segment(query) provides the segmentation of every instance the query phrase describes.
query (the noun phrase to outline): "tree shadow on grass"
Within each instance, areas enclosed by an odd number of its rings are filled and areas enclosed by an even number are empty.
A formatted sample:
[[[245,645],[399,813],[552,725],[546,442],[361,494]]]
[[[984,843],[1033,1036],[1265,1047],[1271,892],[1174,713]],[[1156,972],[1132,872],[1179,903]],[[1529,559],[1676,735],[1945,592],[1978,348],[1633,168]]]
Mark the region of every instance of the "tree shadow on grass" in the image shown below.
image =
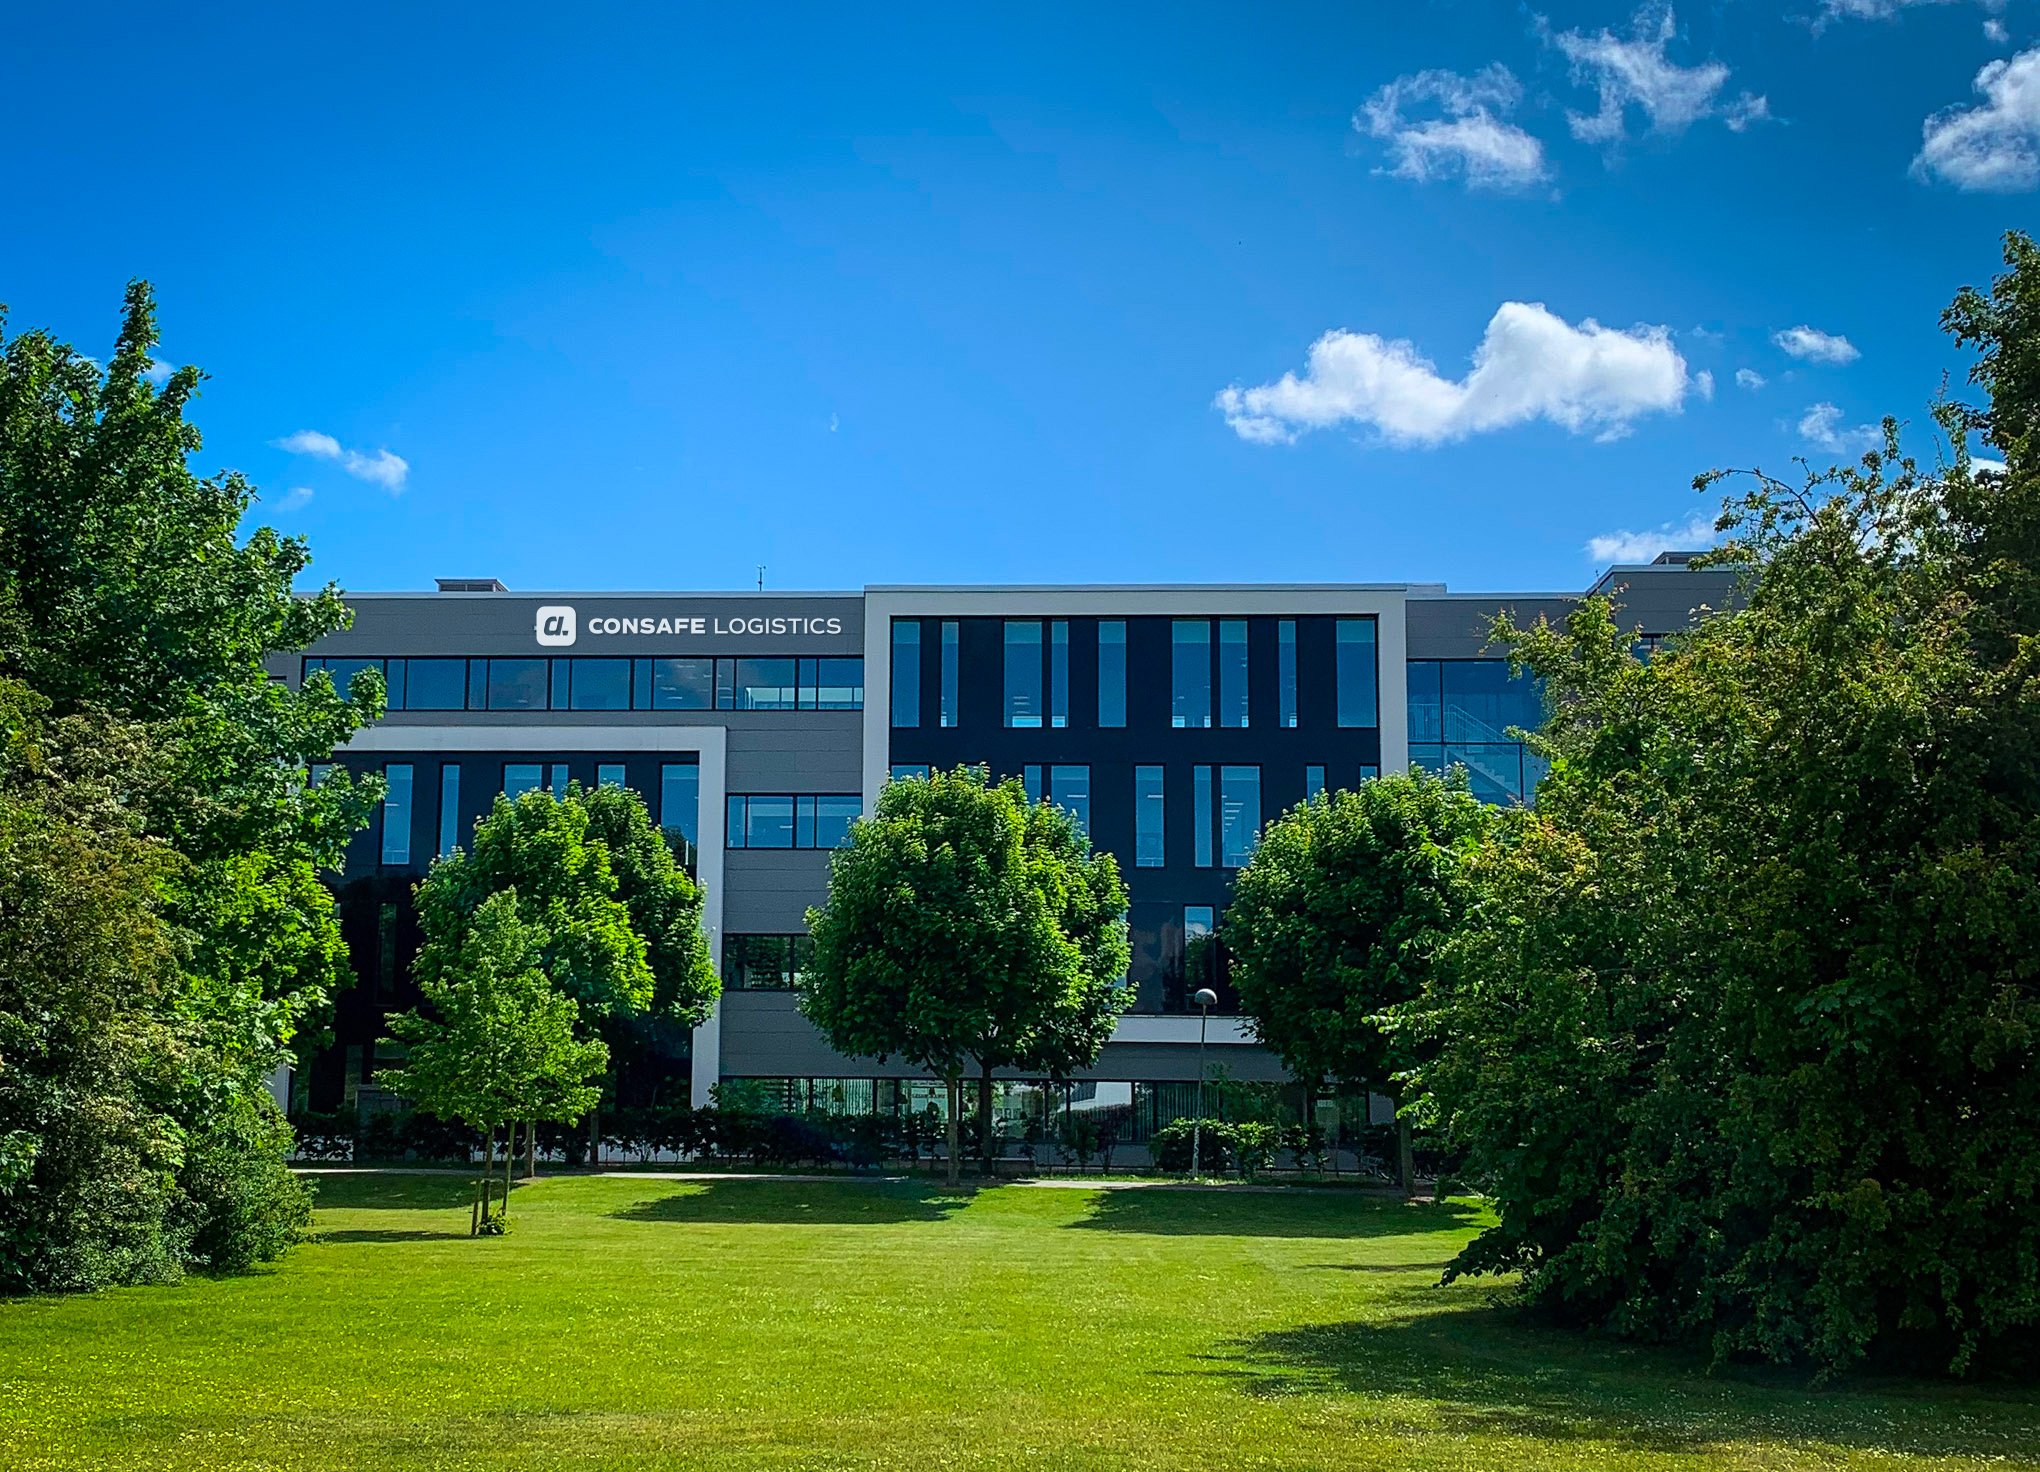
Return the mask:
[[[321,1244],[373,1243],[409,1243],[444,1240],[467,1240],[471,1235],[465,1231],[446,1231],[419,1229],[342,1229],[317,1232],[312,1239]]]
[[[1376,1401],[1405,1396],[1426,1403],[1444,1429],[1461,1434],[1514,1436],[1652,1452],[1699,1453],[1731,1445],[1827,1445],[1897,1454],[2018,1458],[2040,1443],[2040,1395],[2024,1387],[1881,1379],[1810,1389],[1808,1374],[1736,1368],[1709,1374],[1695,1355],[1618,1343],[1536,1323],[1505,1308],[1474,1308],[1279,1330],[1232,1342],[1211,1357],[1210,1374],[1231,1380],[1249,1395],[1276,1397],[1339,1391]]]
[[[474,1198],[479,1171],[450,1171],[427,1174],[384,1174],[367,1171],[332,1174],[313,1178],[314,1204],[318,1209],[441,1210],[466,1209]],[[502,1184],[500,1169],[494,1178],[494,1195],[500,1200]]]
[[[670,1193],[636,1203],[611,1214],[621,1220],[666,1223],[741,1223],[799,1225],[880,1225],[941,1221],[970,1203],[979,1188],[968,1186],[952,1187],[920,1181],[847,1180],[822,1182],[752,1180],[707,1181],[678,1184]]]
[[[1143,1234],[1348,1239],[1422,1234],[1475,1226],[1478,1209],[1464,1202],[1416,1203],[1350,1193],[1229,1192],[1213,1189],[1151,1187],[1100,1192],[1089,1215],[1069,1225],[1073,1228]]]

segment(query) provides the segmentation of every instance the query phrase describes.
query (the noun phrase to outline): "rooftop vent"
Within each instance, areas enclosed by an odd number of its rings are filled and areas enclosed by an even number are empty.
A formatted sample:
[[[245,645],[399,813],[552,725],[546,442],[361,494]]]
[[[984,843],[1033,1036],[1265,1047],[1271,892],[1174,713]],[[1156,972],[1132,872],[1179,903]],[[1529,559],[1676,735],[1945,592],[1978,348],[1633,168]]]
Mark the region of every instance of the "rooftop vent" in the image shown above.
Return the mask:
[[[508,591],[504,584],[496,578],[442,578],[436,579],[438,591],[444,593],[503,593]]]

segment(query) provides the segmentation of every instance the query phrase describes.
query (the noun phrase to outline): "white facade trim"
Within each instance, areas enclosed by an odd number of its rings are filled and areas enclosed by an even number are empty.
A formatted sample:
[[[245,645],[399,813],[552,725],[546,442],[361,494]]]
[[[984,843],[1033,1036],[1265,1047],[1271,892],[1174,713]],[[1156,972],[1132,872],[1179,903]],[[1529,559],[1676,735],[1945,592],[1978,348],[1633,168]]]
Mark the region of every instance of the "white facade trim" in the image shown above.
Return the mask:
[[[700,762],[697,877],[704,890],[703,925],[708,935],[712,964],[721,971],[727,768],[727,729],[718,725],[609,725],[566,723],[542,726],[439,725],[374,726],[357,733],[344,749],[352,753],[538,753],[553,754],[696,753]],[[709,1089],[720,1079],[720,1001],[693,1033],[691,1099],[696,1108],[710,1103]]]
[[[1198,1015],[1168,1015],[1139,1014],[1122,1016],[1114,1028],[1112,1043],[1194,1045],[1198,1044],[1201,1019]],[[1257,1043],[1247,1019],[1235,1016],[1212,1016],[1204,1040],[1212,1046],[1251,1045]]]

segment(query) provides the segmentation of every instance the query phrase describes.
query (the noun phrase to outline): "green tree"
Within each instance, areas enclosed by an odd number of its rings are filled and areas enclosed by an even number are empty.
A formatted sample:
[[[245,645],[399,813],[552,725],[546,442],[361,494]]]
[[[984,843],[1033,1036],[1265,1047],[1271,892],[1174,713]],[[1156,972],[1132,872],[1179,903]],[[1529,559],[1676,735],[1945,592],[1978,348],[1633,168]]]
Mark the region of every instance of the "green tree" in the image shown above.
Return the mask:
[[[427,939],[419,953],[415,972],[430,1011],[407,1013],[390,1019],[391,1034],[407,1049],[405,1064],[387,1076],[387,1085],[433,1114],[481,1129],[485,1142],[481,1222],[490,1223],[488,1182],[493,1173],[496,1129],[505,1129],[506,1207],[512,1130],[517,1121],[573,1121],[592,1108],[601,1096],[597,1079],[607,1065],[607,1048],[600,1040],[577,1037],[578,1005],[548,978],[541,961],[547,942],[545,930],[520,918],[517,893],[512,889],[490,894],[478,907],[469,926]]]
[[[1492,1191],[1500,1222],[1469,1246],[1455,1271],[1520,1271],[1529,1298],[1571,1318],[1643,1338],[1702,1338],[1717,1352],[1844,1366],[1880,1350],[1927,1356],[1956,1369],[2033,1342],[2039,1320],[2040,962],[2040,600],[2035,599],[2040,467],[2034,464],[2040,257],[2016,235],[2007,242],[2007,276],[1958,298],[1947,325],[1978,351],[1985,406],[1941,408],[1956,436],[1954,464],[1926,471],[1900,453],[1894,424],[1883,448],[1793,486],[1759,474],[1726,506],[1724,559],[1748,566],[1747,602],[1639,663],[1607,603],[1590,599],[1562,626],[1512,631],[1519,655],[1555,689],[1554,718],[1540,742],[1555,762],[1533,813],[1474,865],[1475,903],[1442,954],[1437,988],[1408,1011],[1435,1044],[1427,1097]],[[2004,470],[1983,470],[1967,454],[1972,434],[2004,457]]]
[[[103,368],[40,331],[0,340],[0,671],[33,691],[50,763],[38,791],[61,807],[89,787],[108,810],[85,831],[135,840],[169,860],[149,869],[156,917],[170,938],[171,966],[142,994],[153,1027],[116,1030],[114,1038],[174,1038],[174,1068],[145,1057],[100,1079],[149,1072],[176,1167],[160,1200],[164,1253],[191,1266],[229,1266],[277,1247],[275,1224],[302,1212],[303,1196],[284,1169],[288,1141],[264,1086],[301,1022],[346,981],[344,951],[321,869],[338,867],[347,836],[364,822],[377,790],[341,779],[312,789],[305,772],[381,709],[380,685],[370,677],[342,700],[322,678],[295,692],[270,677],[266,663],[346,625],[348,613],[331,587],[302,597],[294,585],[310,562],[305,544],[262,527],[241,536],[255,493],[238,474],[202,478],[190,467],[201,437],[185,416],[203,380],[189,367],[153,388],[154,304],[147,286],[132,284],[116,349]],[[104,1257],[105,1282],[127,1273],[118,1257]],[[98,1101],[81,1075],[77,1108]],[[82,780],[120,765],[119,781]],[[101,964],[81,956],[81,976]]]
[[[980,1161],[989,1169],[993,1072],[1016,1067],[1061,1076],[1096,1059],[1125,1004],[1125,888],[1111,854],[1095,854],[1068,814],[1047,804],[1031,805],[1017,780],[991,785],[980,768],[888,783],[871,817],[853,823],[849,843],[832,862],[828,905],[807,914],[815,951],[799,1006],[841,1053],[885,1059],[896,1054],[947,1083],[950,1180],[957,1180],[960,1094],[967,1063],[978,1065]]]
[[[1241,1002],[1258,1038],[1277,1052],[1293,1076],[1313,1093],[1324,1087],[1373,1089],[1401,1098],[1402,1079],[1414,1063],[1409,1036],[1384,1027],[1383,1014],[1418,997],[1429,982],[1439,948],[1458,923],[1467,901],[1463,872],[1497,822],[1496,814],[1471,796],[1462,773],[1444,777],[1416,771],[1363,783],[1359,789],[1324,792],[1270,823],[1237,880],[1222,932]],[[1399,1110],[1399,1168],[1404,1191],[1413,1189],[1408,1123]]]

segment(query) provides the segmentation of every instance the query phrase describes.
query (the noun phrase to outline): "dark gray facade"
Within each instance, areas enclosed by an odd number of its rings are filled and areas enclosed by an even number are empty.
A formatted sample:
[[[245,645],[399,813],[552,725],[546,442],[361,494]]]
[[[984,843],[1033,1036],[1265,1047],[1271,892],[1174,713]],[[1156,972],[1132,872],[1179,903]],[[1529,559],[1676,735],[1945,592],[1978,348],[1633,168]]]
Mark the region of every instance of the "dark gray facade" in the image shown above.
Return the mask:
[[[878,588],[847,594],[524,594],[505,591],[351,595],[355,624],[275,672],[293,681],[322,666],[344,681],[363,660],[382,663],[392,710],[335,761],[391,771],[393,801],[353,846],[337,889],[361,985],[341,1001],[336,1046],[313,1073],[314,1107],[340,1107],[373,1088],[382,1015],[409,1002],[409,885],[507,789],[619,780],[642,791],[656,819],[683,839],[708,896],[705,923],[727,987],[717,1014],[673,1060],[699,1104],[720,1079],[857,1081],[900,1077],[903,1070],[834,1054],[793,1006],[807,908],[825,902],[830,846],[896,770],[979,761],[1079,810],[1097,843],[1118,853],[1132,894],[1135,1006],[1080,1087],[1103,1099],[1195,1080],[1200,1021],[1186,999],[1208,981],[1226,998],[1222,957],[1209,939],[1255,830],[1311,791],[1418,764],[1464,763],[1493,800],[1519,800],[1535,788],[1536,760],[1506,735],[1535,703],[1490,642],[1494,616],[1562,619],[1578,594],[1457,595],[1433,584],[1347,586]],[[1597,583],[1649,639],[1733,598],[1731,575],[1671,563],[1613,570]],[[1235,1079],[1281,1081],[1282,1069],[1223,1003],[1205,1028],[1211,1057]]]

